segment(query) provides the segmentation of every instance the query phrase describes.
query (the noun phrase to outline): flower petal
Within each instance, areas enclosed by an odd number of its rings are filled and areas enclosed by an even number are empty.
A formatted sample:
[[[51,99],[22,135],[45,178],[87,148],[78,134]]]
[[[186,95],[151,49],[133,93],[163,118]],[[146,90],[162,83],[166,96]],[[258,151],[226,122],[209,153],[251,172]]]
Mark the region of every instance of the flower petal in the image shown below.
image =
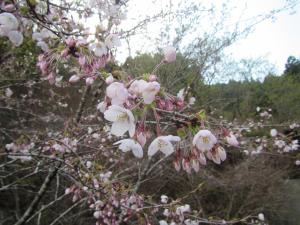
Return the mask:
[[[115,121],[112,125],[111,129],[111,133],[117,136],[123,136],[128,129],[129,128],[129,124],[127,122],[119,121]]]

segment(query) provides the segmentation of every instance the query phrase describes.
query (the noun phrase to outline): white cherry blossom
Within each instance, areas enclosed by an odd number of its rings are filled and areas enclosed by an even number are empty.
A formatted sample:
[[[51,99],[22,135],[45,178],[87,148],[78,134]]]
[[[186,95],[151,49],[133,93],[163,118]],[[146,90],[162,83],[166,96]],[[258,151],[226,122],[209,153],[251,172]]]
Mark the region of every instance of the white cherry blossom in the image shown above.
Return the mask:
[[[196,146],[198,150],[202,151],[203,152],[211,150],[217,142],[217,138],[208,130],[200,130],[194,137],[193,142],[193,146]]]
[[[105,40],[105,45],[110,49],[114,47],[118,47],[121,46],[121,42],[117,34],[111,34],[107,36]]]
[[[19,23],[17,19],[13,14],[4,12],[0,14],[0,29],[4,31],[9,31],[18,29]]]
[[[107,98],[108,96],[111,100],[112,105],[123,105],[126,101],[128,97],[128,91],[125,87],[123,83],[117,82],[113,82],[107,87],[106,92]]]
[[[133,115],[131,111],[117,105],[111,105],[104,113],[104,118],[109,121],[113,122],[111,129],[111,134],[113,134],[117,136],[122,136],[128,131],[131,138],[135,133],[135,120]]]
[[[108,50],[107,52],[107,48],[106,45],[102,42],[96,42],[98,43],[93,43],[89,48],[91,52],[92,50],[97,57],[102,57],[102,56],[107,54]]]
[[[180,137],[171,135],[167,135],[169,136],[160,136],[154,139],[150,145],[149,144],[148,152],[148,156],[151,157],[159,151],[160,151],[165,154],[166,157],[170,155],[174,152],[174,147],[172,143],[170,142],[177,142],[181,140]]]
[[[175,61],[176,59],[176,50],[175,48],[171,46],[166,46],[168,47],[165,47],[163,51],[164,53],[164,58],[165,62],[170,63]]]
[[[140,158],[144,157],[143,156],[143,150],[140,144],[134,140],[132,139],[125,139],[114,143],[114,145],[119,145],[119,149],[123,151],[124,152],[132,151],[135,157]]]
[[[160,84],[158,82],[154,81],[155,82],[148,82],[144,87],[142,90],[142,94],[144,101],[145,104],[151,104],[155,99],[156,94],[159,92],[160,88]]]
[[[129,90],[130,93],[136,96],[141,95],[144,89],[148,83],[144,80],[136,80],[132,82],[128,90]]]

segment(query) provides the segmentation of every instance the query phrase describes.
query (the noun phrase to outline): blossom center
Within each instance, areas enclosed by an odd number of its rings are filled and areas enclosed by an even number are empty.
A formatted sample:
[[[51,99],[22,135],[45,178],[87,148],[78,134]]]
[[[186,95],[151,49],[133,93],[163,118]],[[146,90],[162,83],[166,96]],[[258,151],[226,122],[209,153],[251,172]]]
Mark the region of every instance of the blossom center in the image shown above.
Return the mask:
[[[158,141],[158,146],[159,148],[163,148],[163,147],[167,146],[167,143],[164,141],[160,139]]]
[[[203,135],[202,140],[204,144],[208,144],[210,142],[210,138],[208,136],[204,136]]]
[[[118,120],[121,121],[127,121],[128,119],[128,115],[124,112],[125,113],[120,113],[118,116]]]

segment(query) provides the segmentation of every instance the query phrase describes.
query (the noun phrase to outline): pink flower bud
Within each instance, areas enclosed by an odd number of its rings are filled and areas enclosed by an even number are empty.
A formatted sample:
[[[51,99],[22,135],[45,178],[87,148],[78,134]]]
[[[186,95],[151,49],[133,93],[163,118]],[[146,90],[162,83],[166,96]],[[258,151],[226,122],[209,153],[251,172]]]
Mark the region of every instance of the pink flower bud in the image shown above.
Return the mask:
[[[143,148],[146,143],[146,137],[144,133],[143,132],[139,132],[137,135],[137,139],[139,143],[140,143]]]
[[[176,102],[175,102],[177,107],[179,108],[183,108],[184,106],[184,101],[181,99],[177,99]]]
[[[176,59],[176,50],[175,48],[171,46],[166,46],[168,47],[165,47],[163,51],[164,53],[164,61],[168,63],[174,62]]]
[[[157,102],[157,107],[160,109],[165,109],[166,106],[166,102],[162,99],[158,99]]]
[[[149,76],[149,81],[152,82],[153,81],[157,81],[157,76],[152,74]]]
[[[93,84],[94,82],[94,78],[90,77],[89,76],[86,80],[86,85],[89,86]]]
[[[166,105],[165,109],[168,111],[170,111],[174,110],[174,106],[172,101],[170,100],[166,100]]]
[[[71,83],[75,83],[79,81],[80,79],[81,78],[77,75],[74,75],[70,77],[69,82]]]

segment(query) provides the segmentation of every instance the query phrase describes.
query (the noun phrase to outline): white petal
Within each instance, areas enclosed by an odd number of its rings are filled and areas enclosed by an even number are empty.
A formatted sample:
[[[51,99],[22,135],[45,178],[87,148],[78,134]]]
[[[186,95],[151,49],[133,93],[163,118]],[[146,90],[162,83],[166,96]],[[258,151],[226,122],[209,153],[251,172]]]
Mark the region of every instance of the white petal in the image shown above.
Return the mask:
[[[168,141],[161,139],[160,142],[161,146],[158,147],[160,147],[159,150],[164,153],[166,157],[170,155],[174,152],[174,148],[172,144]]]
[[[112,122],[117,121],[120,114],[126,112],[126,109],[125,109],[121,107],[116,105],[113,105],[109,107],[104,113],[104,118],[107,120]]]
[[[18,31],[11,31],[8,33],[8,37],[11,42],[16,46],[20,46],[23,42],[23,38],[24,40],[22,33]]]
[[[169,141],[178,142],[182,139],[180,137],[171,135],[167,135],[169,136],[164,136],[163,139]]]
[[[156,140],[155,138],[149,146],[148,149],[148,156],[150,157],[157,153],[157,151],[159,150],[158,143],[157,137]]]
[[[155,97],[155,94],[146,92],[144,92],[143,95],[144,103],[146,104],[150,104],[154,101]]]
[[[133,147],[132,145],[132,151],[135,156],[135,157],[140,158],[144,157],[143,156],[143,150],[140,144],[136,143],[135,143]]]
[[[128,132],[129,126],[130,125],[126,122],[120,121],[116,121],[114,122],[113,123],[111,129],[111,133],[117,136],[122,136],[124,135],[127,130]]]
[[[226,160],[226,152],[223,147],[219,146],[221,147],[218,147],[218,152],[221,160],[224,161]]]

